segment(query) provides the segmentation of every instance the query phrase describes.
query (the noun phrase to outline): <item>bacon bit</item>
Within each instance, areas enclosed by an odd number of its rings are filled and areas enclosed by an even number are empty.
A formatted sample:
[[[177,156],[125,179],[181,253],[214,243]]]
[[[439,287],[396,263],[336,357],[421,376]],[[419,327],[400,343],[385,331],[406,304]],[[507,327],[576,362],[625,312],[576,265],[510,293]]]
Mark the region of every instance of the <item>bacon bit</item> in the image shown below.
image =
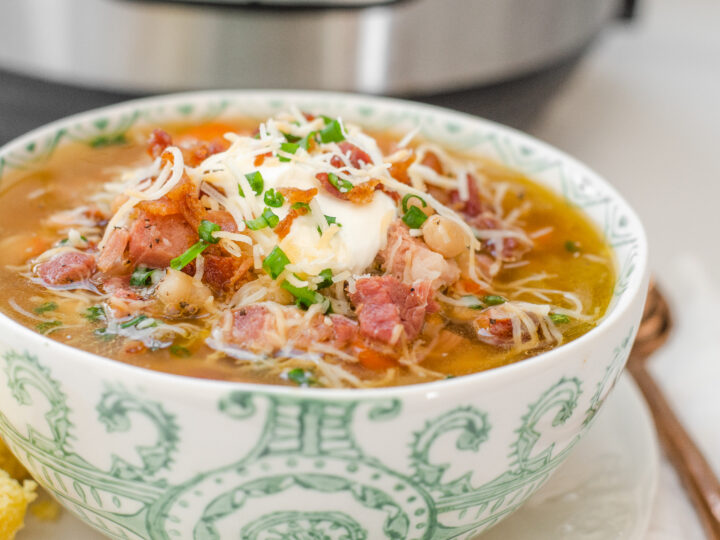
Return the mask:
[[[123,348],[123,352],[126,354],[139,354],[144,352],[148,349],[142,342],[138,341],[128,341]]]
[[[254,166],[257,167],[261,166],[264,163],[265,159],[272,156],[272,154],[273,153],[270,152],[256,156],[255,160],[254,161]]]
[[[459,196],[459,193],[455,190],[451,192],[451,200],[455,208],[469,217],[477,217],[489,210],[485,201],[481,198],[478,187],[476,177],[468,172],[466,179],[468,186],[468,201],[462,201]],[[480,228],[495,228],[498,226],[490,227],[480,226],[480,224],[472,223]]]
[[[274,229],[275,234],[282,240],[289,232],[293,222],[299,216],[307,214],[308,212],[307,208],[291,208],[287,215],[283,219]]]
[[[389,171],[390,176],[399,182],[400,182],[409,186],[411,182],[408,173],[408,169],[415,159],[415,156],[412,152],[407,159],[400,161],[396,161],[391,164]]]
[[[229,212],[222,210],[217,210],[213,211],[206,211],[204,219],[205,219],[220,226],[221,230],[227,232],[237,232],[237,225],[235,220]]]
[[[485,292],[485,289],[479,284],[475,281],[470,279],[465,278],[461,278],[458,282],[458,288],[465,292],[473,294]]]
[[[356,168],[361,168],[361,162],[367,165],[372,163],[371,157],[364,151],[355,145],[347,141],[341,141],[338,145],[342,153],[347,156],[352,166]],[[333,165],[339,168],[342,164],[342,160],[337,159],[341,161],[341,165]],[[336,155],[332,158],[335,159]]]
[[[304,112],[302,112],[303,117],[307,120],[305,121],[312,122],[314,119],[315,121],[316,116],[310,113]]]
[[[349,201],[358,204],[366,204],[372,201],[375,190],[381,185],[380,181],[376,179],[372,179],[355,186],[346,194]]]
[[[220,256],[204,254],[204,266],[203,281],[215,291],[227,291],[234,290],[235,286],[244,276],[253,264],[253,259],[250,257],[240,259],[230,256]]]
[[[151,134],[148,142],[147,151],[151,158],[156,158],[164,154],[165,149],[173,144],[172,137],[165,131],[161,129],[155,129]]]
[[[436,154],[430,151],[425,153],[421,164],[430,168],[440,175],[444,174],[444,170],[442,164],[440,160]]]
[[[359,351],[357,346],[353,347],[356,352],[359,363],[364,367],[370,370],[377,371],[383,371],[393,367],[397,366],[396,360],[392,357],[367,347],[363,344],[360,345],[361,349]]]
[[[397,204],[401,201],[401,197],[400,194],[382,184],[381,184],[376,188],[380,191],[381,191],[391,198]]]
[[[341,192],[331,184],[327,173],[318,173],[316,177],[330,194],[341,200],[347,200],[356,204],[365,204],[372,201],[375,190],[381,186],[380,180],[374,179],[356,185],[346,193]]]
[[[290,187],[283,187],[277,189],[291,205],[297,202],[305,203],[308,204],[316,196],[318,192],[317,188],[313,188],[306,190]]]

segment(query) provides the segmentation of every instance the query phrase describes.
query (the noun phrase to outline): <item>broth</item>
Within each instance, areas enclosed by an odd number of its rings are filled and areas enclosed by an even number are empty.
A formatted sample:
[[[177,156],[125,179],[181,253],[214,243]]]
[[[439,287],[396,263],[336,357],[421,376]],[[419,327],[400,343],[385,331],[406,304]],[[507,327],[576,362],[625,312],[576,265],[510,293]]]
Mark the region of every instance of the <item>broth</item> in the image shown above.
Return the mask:
[[[412,157],[393,160],[390,172],[396,181],[406,173],[408,163],[424,154],[424,171],[430,180],[451,176],[447,163],[473,163],[482,202],[504,221],[515,211],[513,234],[498,241],[480,240],[478,252],[443,258],[460,277],[451,283],[432,284],[418,335],[412,340],[411,310],[396,342],[364,329],[336,355],[298,354],[254,352],[252,358],[244,353],[240,338],[219,344],[218,336],[248,335],[239,322],[250,304],[233,305],[229,299],[259,275],[272,284],[256,261],[230,290],[212,288],[214,308],[190,314],[157,312],[158,287],[150,264],[142,287],[125,286],[123,295],[137,290],[144,307],[138,312],[111,311],[108,302],[118,302],[107,277],[50,285],[39,274],[46,251],[89,253],[98,260],[105,226],[113,214],[102,211],[111,199],[94,197],[112,183],[117,184],[120,171],[131,171],[151,163],[146,151],[150,130],[136,130],[121,143],[94,147],[76,142],[62,146],[39,168],[7,174],[0,187],[0,252],[4,255],[0,271],[0,310],[14,320],[55,340],[109,358],[145,368],[187,376],[262,383],[323,386],[378,386],[410,384],[472,373],[523,360],[578,337],[594,327],[609,305],[615,278],[614,260],[600,233],[581,212],[550,191],[515,172],[485,160],[450,154],[421,141],[412,144]],[[354,273],[325,289],[309,290],[313,298],[327,298],[335,315],[282,307],[284,301],[302,302],[301,297],[273,290],[258,301],[279,304],[291,323],[308,316],[330,327],[345,315],[357,335],[359,313],[368,318],[378,304],[348,301],[361,295],[363,271]],[[228,129],[249,136],[256,126],[245,119],[222,125],[163,125],[173,140],[210,141]],[[390,198],[391,188],[370,192],[373,202],[356,205],[361,213],[385,198],[399,207],[388,229],[421,250],[429,233],[418,235],[399,222],[407,215],[399,196]],[[429,195],[479,225],[482,234],[500,230],[469,214],[470,203],[447,189],[427,183]],[[390,237],[367,269],[372,277],[386,276],[383,287],[391,283],[389,259],[406,249],[399,239],[395,254],[387,254],[395,240]],[[100,216],[82,216],[69,226],[59,224],[57,216],[77,208],[100,208]],[[492,279],[483,274],[475,281],[466,277],[462,258],[491,266]],[[398,136],[372,133],[385,158],[397,151]],[[221,183],[204,193],[203,211],[210,212],[224,196]],[[224,243],[206,243],[206,257],[193,260],[182,275],[192,275],[192,266],[211,259]],[[513,327],[510,342],[494,324],[534,325],[540,342],[532,342],[532,329]],[[348,268],[359,258],[361,239],[353,239],[347,254]],[[253,251],[241,241],[234,241],[240,261],[253,259]],[[290,283],[308,283],[316,277],[295,270]],[[291,166],[305,153],[279,154],[263,158],[269,163],[286,154]],[[142,337],[154,328],[166,328],[171,338]],[[320,238],[352,225],[349,213],[332,232],[318,232]],[[258,234],[271,235],[267,222],[260,231],[245,231],[256,245]],[[142,266],[133,262],[117,273],[125,278]],[[276,244],[285,247],[294,266],[298,257],[284,238]],[[407,209],[422,208],[416,195],[404,200]],[[405,291],[415,295],[418,281],[408,280]],[[117,314],[117,332],[110,332],[109,319]],[[345,152],[345,170],[356,169],[347,160],[353,151]],[[545,307],[544,315],[536,313],[528,304]],[[328,190],[340,199],[345,193]],[[364,324],[375,329],[376,319]],[[263,175],[267,185],[271,167]],[[161,268],[165,277],[175,272]],[[326,183],[316,187],[323,194]],[[429,172],[434,167],[443,174]]]

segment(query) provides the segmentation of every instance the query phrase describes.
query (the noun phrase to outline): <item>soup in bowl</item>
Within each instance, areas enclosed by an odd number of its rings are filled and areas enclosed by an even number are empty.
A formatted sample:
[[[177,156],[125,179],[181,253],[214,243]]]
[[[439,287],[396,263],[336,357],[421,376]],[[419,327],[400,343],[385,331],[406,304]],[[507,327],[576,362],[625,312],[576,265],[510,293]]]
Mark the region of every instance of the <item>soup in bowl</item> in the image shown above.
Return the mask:
[[[0,150],[0,233],[4,264],[0,271],[0,364],[0,433],[41,484],[71,510],[109,536],[121,538],[289,538],[471,538],[509,514],[546,480],[586,430],[622,370],[640,317],[647,281],[645,239],[635,214],[610,186],[570,157],[513,130],[465,115],[396,100],[321,93],[256,91],[178,95],[137,101],[80,115],[43,127]]]

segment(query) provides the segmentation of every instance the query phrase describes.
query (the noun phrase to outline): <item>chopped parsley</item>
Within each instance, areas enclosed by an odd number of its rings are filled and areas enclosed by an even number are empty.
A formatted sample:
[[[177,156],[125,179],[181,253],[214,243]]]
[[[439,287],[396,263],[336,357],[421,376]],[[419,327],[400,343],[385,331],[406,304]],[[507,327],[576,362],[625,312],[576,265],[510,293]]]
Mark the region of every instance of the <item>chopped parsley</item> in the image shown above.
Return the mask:
[[[58,320],[53,320],[51,321],[46,321],[38,323],[35,327],[39,332],[44,333],[49,333],[53,331],[64,324]]]
[[[300,386],[307,386],[317,384],[317,382],[312,371],[299,368],[295,368],[286,372],[287,379],[291,381]]]
[[[189,349],[180,345],[173,344],[169,348],[169,352],[174,356],[181,358],[186,358],[191,356],[192,354]]]
[[[105,318],[104,309],[100,306],[91,306],[84,311],[82,315],[86,319],[91,322],[97,322]]]
[[[58,308],[58,304],[54,301],[50,301],[42,304],[34,309],[33,311],[38,314],[42,314],[47,312],[56,310]]]
[[[268,256],[264,260],[262,266],[265,271],[275,280],[283,271],[286,265],[290,263],[289,259],[279,246],[275,246]]]
[[[570,322],[570,318],[566,315],[557,313],[550,313],[549,316],[552,322],[556,324],[566,324]]]
[[[264,200],[265,204],[269,207],[277,208],[281,207],[284,203],[284,197],[282,193],[278,192],[271,188],[265,192],[264,196]]]
[[[576,253],[580,251],[580,247],[578,243],[576,242],[571,240],[567,240],[564,245],[564,246],[566,250],[567,251],[571,253]]]
[[[94,331],[94,335],[99,339],[106,341],[110,341],[116,338],[117,334],[109,332],[107,328],[99,328]]]

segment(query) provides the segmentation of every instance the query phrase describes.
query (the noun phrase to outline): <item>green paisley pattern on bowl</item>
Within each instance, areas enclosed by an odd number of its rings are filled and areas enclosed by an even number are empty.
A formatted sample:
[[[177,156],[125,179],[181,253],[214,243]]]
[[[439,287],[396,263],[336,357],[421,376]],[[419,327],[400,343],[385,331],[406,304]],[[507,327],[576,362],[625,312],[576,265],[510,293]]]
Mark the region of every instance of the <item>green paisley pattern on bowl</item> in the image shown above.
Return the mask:
[[[96,358],[83,364],[79,353],[38,338],[32,344],[0,318],[0,434],[40,483],[82,519],[111,538],[133,539],[352,540],[471,539],[516,509],[545,481],[590,426],[625,364],[642,306],[633,304],[597,346],[568,345],[575,353],[542,369],[516,365],[527,375],[516,380],[507,375],[465,384],[461,379],[427,386],[438,391],[408,387],[395,392],[347,392],[338,397],[333,392],[267,389],[261,386],[196,383],[209,395],[180,397],[173,387],[190,384]],[[424,106],[357,96],[294,92],[218,92],[142,100],[67,119],[26,136],[0,150],[0,187],[7,172],[33,167],[47,159],[59,145],[73,141],[96,147],[126,142],[131,128],[181,120],[196,121],[243,116],[262,118],[291,106],[342,117],[376,130],[391,129],[402,133],[417,128],[422,136],[456,149],[481,154],[529,175],[585,210],[615,249],[619,274],[610,313],[643,286],[644,249],[641,229],[627,206],[612,189],[594,179],[582,165],[533,139],[485,121]],[[459,391],[442,391],[450,384]]]
[[[16,427],[0,412],[0,427],[10,447],[33,471],[46,488],[87,522],[114,538],[180,538],[183,530],[192,530],[195,540],[226,538],[257,539],[359,539],[382,538],[414,540],[464,538],[477,534],[517,508],[544,481],[580,438],[578,433],[563,448],[552,444],[540,450],[538,425],[543,419],[555,427],[564,425],[573,415],[591,418],[614,380],[607,377],[588,411],[576,411],[583,384],[577,379],[562,378],[528,404],[526,414],[520,418],[510,447],[511,467],[491,481],[473,487],[471,470],[459,478],[447,478],[448,463],[434,463],[431,451],[445,433],[452,435],[457,452],[477,452],[492,434],[492,417],[470,404],[442,412],[419,427],[408,444],[407,473],[402,474],[366,454],[352,431],[356,422],[401,422],[404,411],[400,399],[373,403],[365,418],[358,418],[361,401],[298,398],[231,390],[217,403],[219,412],[241,423],[262,415],[263,430],[253,449],[233,463],[217,465],[176,485],[167,481],[163,473],[172,469],[179,442],[190,434],[180,432],[170,407],[144,398],[116,385],[108,384],[96,409],[96,430],[133,432],[133,418],[141,417],[155,427],[156,443],[135,447],[137,465],[115,455],[108,470],[100,469],[74,450],[75,426],[65,391],[36,357],[25,352],[9,351],[3,357],[7,386],[20,406],[37,408],[40,396],[47,402],[44,412],[47,434],[40,433],[39,426]],[[339,501],[343,507],[360,508],[376,517],[377,529],[355,519],[350,512],[329,509]],[[297,511],[298,496],[314,501],[315,511]],[[613,366],[628,352],[629,338],[619,345]],[[242,510],[247,521],[240,523],[226,519]],[[264,414],[255,404],[266,401]],[[267,506],[277,510],[263,514]]]

